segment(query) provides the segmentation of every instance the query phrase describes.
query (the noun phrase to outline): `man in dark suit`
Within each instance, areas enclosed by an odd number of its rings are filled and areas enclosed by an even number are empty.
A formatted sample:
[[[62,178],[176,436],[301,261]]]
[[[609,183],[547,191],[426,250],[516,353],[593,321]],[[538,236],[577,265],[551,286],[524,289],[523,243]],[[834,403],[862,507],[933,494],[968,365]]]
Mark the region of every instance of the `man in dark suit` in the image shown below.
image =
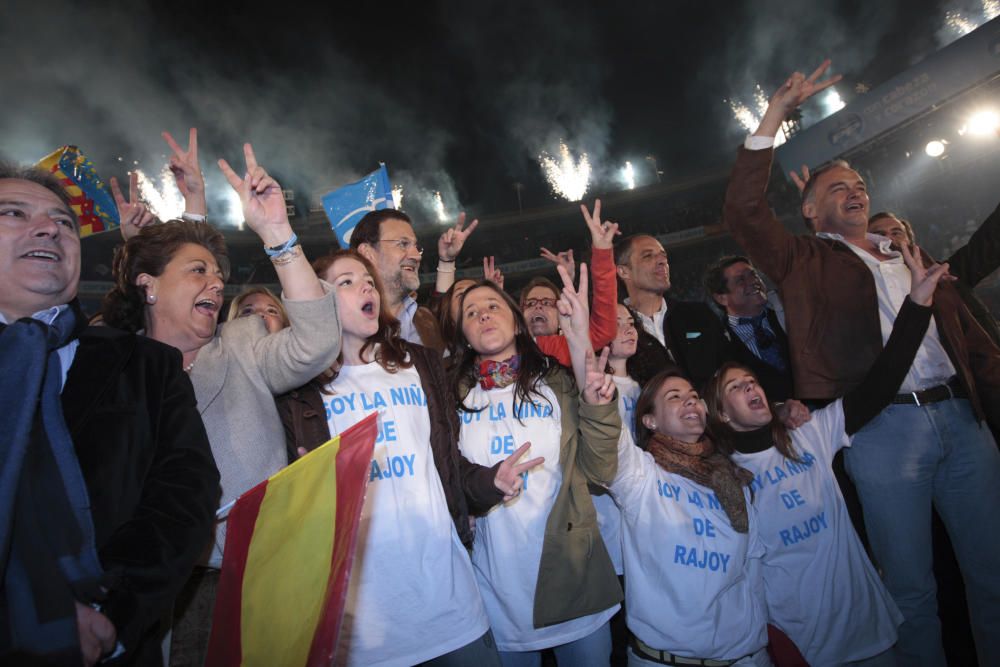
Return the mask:
[[[777,314],[768,304],[763,279],[745,256],[724,256],[709,267],[704,276],[706,291],[723,312],[725,329],[730,347],[730,359],[748,366],[755,374],[771,401],[783,402],[792,397],[792,381],[787,337]]]
[[[0,662],[7,664],[92,665],[105,658],[112,664],[159,664],[162,659],[155,630],[202,551],[208,546],[219,492],[218,474],[179,351],[146,338],[106,328],[88,327],[76,300],[80,269],[79,223],[58,180],[43,172],[0,165],[0,326],[0,433],[0,597]]]
[[[616,272],[626,288],[628,296],[624,303],[634,312],[639,333],[637,352],[628,362],[629,371],[642,384],[666,366],[672,364],[679,366],[689,377],[696,387],[701,387],[726,358],[727,348],[720,320],[706,303],[678,301],[665,296],[670,287],[669,265],[666,252],[661,243],[652,236],[640,234],[624,238],[615,248]]]

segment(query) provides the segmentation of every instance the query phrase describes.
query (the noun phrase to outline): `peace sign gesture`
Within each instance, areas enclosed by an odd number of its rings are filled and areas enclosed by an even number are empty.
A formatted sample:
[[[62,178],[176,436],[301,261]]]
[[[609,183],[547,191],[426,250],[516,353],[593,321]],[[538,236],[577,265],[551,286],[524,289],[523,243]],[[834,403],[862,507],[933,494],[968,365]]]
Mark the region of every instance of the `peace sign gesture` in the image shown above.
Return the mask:
[[[615,397],[615,386],[613,376],[606,371],[610,348],[606,346],[599,357],[596,357],[592,349],[588,349],[585,358],[585,378],[581,393],[585,403],[593,405],[604,405],[610,403]]]
[[[776,135],[786,117],[795,109],[811,97],[840,81],[842,76],[838,74],[823,81],[818,81],[830,66],[831,61],[827,58],[820,65],[808,78],[800,72],[794,72],[778,90],[771,97],[768,107],[760,124],[754,135],[772,137]]]
[[[504,494],[503,503],[514,499],[519,495],[523,485],[523,479],[521,475],[536,466],[544,462],[544,457],[537,457],[519,464],[517,462],[531,446],[531,442],[525,442],[498,466],[494,484]]]
[[[560,326],[571,348],[576,344],[582,349],[590,347],[589,331],[588,276],[586,263],[580,263],[579,288],[574,288],[572,279],[563,266],[556,267],[563,281],[563,289],[556,304],[559,312]]]
[[[169,167],[174,176],[178,188],[184,198],[188,212],[204,215],[205,211],[193,211],[191,204],[198,201],[205,202],[205,185],[198,158],[197,128],[190,128],[188,150],[183,150],[168,131],[163,131],[161,135],[173,152],[169,161]]]
[[[117,178],[112,176],[110,180],[111,191],[119,213],[120,229],[122,236],[125,241],[138,234],[141,228],[156,222],[157,218],[140,199],[138,184],[138,174],[135,170],[129,173],[129,199],[125,198],[120,188]]]
[[[474,219],[467,228],[463,228],[466,217],[465,213],[461,212],[454,227],[450,227],[439,237],[438,244],[438,253],[440,261],[449,262],[454,262],[460,253],[465,241],[478,225],[478,219]]]
[[[601,200],[596,198],[592,215],[588,210],[585,204],[581,204],[580,208],[592,237],[592,247],[600,249],[609,249],[613,247],[614,236],[621,234],[618,224],[610,221],[601,221]]]
[[[924,267],[920,251],[917,246],[910,247],[905,242],[899,244],[902,255],[911,275],[911,284],[910,299],[919,305],[926,306],[932,305],[934,292],[939,282],[957,280],[954,276],[948,273],[948,263],[936,263],[928,268]]]
[[[243,179],[238,176],[225,159],[218,159],[218,165],[229,183],[239,196],[247,225],[257,233],[266,246],[277,246],[283,244],[291,237],[292,231],[288,220],[286,206],[280,185],[258,164],[250,143],[245,143],[243,147],[246,165],[246,171]]]

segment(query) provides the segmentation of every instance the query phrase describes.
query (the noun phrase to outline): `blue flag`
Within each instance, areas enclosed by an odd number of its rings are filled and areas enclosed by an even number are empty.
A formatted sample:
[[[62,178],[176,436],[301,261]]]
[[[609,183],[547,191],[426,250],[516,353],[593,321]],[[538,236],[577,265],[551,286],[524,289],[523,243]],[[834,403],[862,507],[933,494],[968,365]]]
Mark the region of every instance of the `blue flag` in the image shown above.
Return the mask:
[[[383,162],[378,169],[357,182],[346,185],[322,197],[322,204],[339,243],[345,248],[349,246],[350,236],[357,224],[364,215],[371,211],[395,207],[387,170]]]

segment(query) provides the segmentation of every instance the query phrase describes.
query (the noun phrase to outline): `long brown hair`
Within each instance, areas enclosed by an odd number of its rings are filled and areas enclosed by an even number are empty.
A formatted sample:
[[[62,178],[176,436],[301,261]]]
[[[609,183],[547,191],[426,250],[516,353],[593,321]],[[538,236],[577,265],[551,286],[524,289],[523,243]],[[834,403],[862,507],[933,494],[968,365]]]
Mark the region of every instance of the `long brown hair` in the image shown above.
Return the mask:
[[[397,318],[390,313],[385,306],[387,302],[382,284],[376,269],[369,260],[355,250],[349,249],[336,249],[313,261],[312,266],[317,275],[321,277],[332,267],[337,260],[348,258],[356,260],[361,263],[370,274],[380,298],[378,325],[377,331],[367,338],[360,351],[362,356],[375,345],[379,346],[375,353],[375,361],[385,370],[390,373],[395,373],[401,368],[408,368],[412,366],[412,361],[408,361],[404,341],[400,337],[400,324]],[[316,379],[323,384],[332,381],[339,373],[333,369],[332,375],[323,375]],[[337,360],[339,366],[343,358],[342,351]]]
[[[731,425],[722,419],[724,408],[724,379],[729,370],[738,370],[750,375],[759,383],[756,374],[748,367],[738,362],[730,361],[722,365],[706,383],[704,397],[708,410],[708,430],[715,443],[723,453],[730,455],[735,451],[734,442],[737,436]],[[776,405],[768,400],[768,405],[772,415],[770,426],[772,439],[775,447],[785,458],[800,463],[804,462],[794,449],[791,438],[786,427],[776,416]]]
[[[512,312],[516,328],[515,337],[516,354],[520,355],[520,365],[514,391],[514,406],[516,414],[520,414],[518,403],[531,403],[532,393],[547,402],[538,385],[557,369],[558,364],[543,353],[528,332],[528,328],[522,312],[513,298],[490,281],[484,279],[478,281],[466,290],[461,299],[458,318],[462,319],[465,300],[472,291],[479,288],[488,288],[498,295]],[[461,356],[453,371],[454,386],[457,408],[466,412],[479,412],[464,403],[465,396],[461,394],[462,387],[474,386],[478,381],[478,354],[467,341],[461,324],[457,328],[457,338]]]
[[[223,281],[228,280],[229,264],[224,237],[218,230],[206,223],[183,220],[171,220],[163,223],[144,227],[115,251],[112,274],[115,285],[104,297],[102,303],[102,312],[105,322],[110,326],[135,333],[144,326],[146,299],[146,289],[136,284],[137,277],[143,273],[153,276],[162,276],[166,266],[181,247],[189,243],[199,245],[207,249],[213,256],[223,273]]]

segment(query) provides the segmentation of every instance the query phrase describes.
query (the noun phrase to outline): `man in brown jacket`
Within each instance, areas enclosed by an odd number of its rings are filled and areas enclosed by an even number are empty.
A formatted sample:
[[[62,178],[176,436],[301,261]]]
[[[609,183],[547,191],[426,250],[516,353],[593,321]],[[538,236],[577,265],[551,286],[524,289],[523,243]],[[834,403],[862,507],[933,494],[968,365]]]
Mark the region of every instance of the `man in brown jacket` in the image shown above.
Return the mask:
[[[1000,351],[971,316],[952,286],[942,283],[934,296],[934,318],[894,403],[854,437],[846,455],[847,468],[861,496],[869,538],[887,587],[905,616],[895,653],[900,665],[945,665],[932,569],[930,509],[933,503],[948,529],[964,576],[980,664],[1000,664],[1000,454],[983,419],[1000,414]],[[869,198],[863,178],[842,161],[816,171],[803,191],[802,213],[816,235],[794,237],[773,215],[765,199],[775,136],[786,116],[812,95],[835,83],[839,77],[817,82],[829,65],[827,61],[808,78],[797,72],[774,94],[758,129],[739,152],[726,196],[724,221],[751,258],[777,285],[784,303],[796,396],[805,399],[836,399],[859,383],[883,346],[909,285],[909,277],[900,255],[890,249],[888,240],[867,233]],[[827,585],[853,585],[849,582],[831,582]]]

